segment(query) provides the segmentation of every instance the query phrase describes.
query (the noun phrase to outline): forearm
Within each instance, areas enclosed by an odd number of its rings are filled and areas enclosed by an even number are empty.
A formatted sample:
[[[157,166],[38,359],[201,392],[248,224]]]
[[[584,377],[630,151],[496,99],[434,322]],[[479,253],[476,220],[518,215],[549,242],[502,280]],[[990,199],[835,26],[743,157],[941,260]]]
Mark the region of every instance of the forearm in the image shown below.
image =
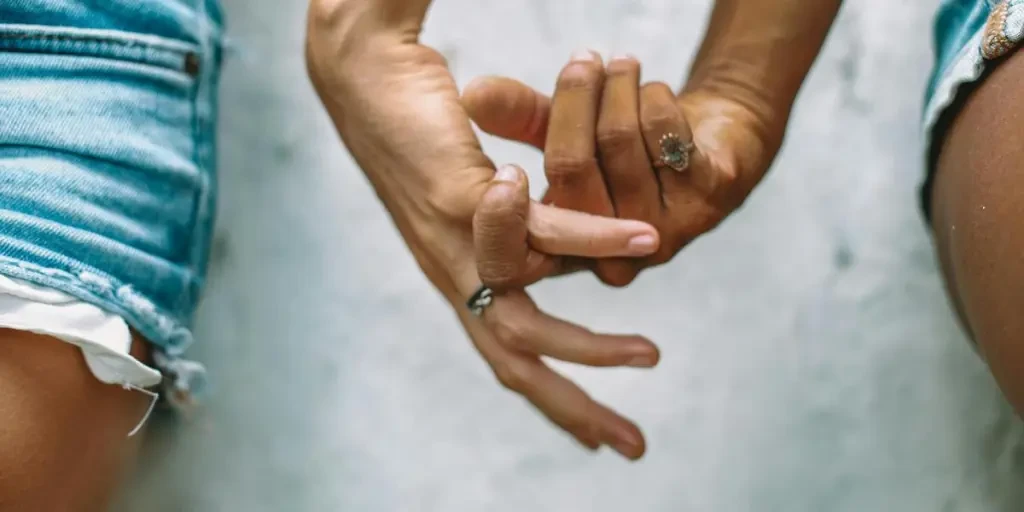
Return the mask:
[[[764,119],[772,119],[784,123],[802,83],[815,59],[840,8],[841,0],[718,0],[714,8],[703,43],[694,62],[686,90],[706,90],[729,97],[741,103]]]

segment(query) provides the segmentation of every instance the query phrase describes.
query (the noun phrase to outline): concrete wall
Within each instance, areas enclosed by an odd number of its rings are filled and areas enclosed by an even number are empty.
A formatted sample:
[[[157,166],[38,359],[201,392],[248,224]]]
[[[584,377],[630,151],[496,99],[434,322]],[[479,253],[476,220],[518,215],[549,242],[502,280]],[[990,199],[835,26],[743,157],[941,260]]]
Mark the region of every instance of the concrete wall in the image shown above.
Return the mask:
[[[849,1],[800,99],[782,157],[744,208],[717,230],[626,290],[608,290],[586,275],[542,284],[535,292],[542,306],[599,329],[642,332],[661,344],[664,360],[655,372],[565,369],[599,397],[637,419],[649,436],[650,454],[636,465],[610,454],[586,455],[493,380],[445,305],[419,272],[365,180],[341,146],[305,77],[302,56],[304,1],[227,0],[232,35],[243,51],[227,63],[222,106],[222,204],[212,279],[198,325],[197,356],[209,363],[215,387],[205,412],[186,425],[159,427],[125,508],[152,511],[710,511],[1012,511],[1023,506],[1021,430],[951,317],[916,201],[922,154],[918,122],[924,81],[930,64],[930,22],[936,2]],[[550,91],[558,69],[576,46],[635,53],[645,64],[645,78],[681,83],[709,7],[708,0],[439,0],[429,19],[427,39],[448,55],[460,85],[481,73],[505,73]],[[530,169],[535,187],[543,179],[539,154],[488,138],[484,145],[497,162],[519,162]]]

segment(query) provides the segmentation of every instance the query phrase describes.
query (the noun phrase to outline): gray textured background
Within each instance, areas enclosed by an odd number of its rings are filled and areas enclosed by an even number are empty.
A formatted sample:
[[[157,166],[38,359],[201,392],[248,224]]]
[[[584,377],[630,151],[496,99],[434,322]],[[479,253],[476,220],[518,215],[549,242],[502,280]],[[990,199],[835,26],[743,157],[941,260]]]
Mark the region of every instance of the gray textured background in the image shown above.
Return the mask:
[[[600,329],[644,332],[662,346],[663,362],[655,372],[566,369],[600,397],[638,420],[649,436],[650,455],[633,465],[611,454],[585,455],[517,398],[500,389],[461,332],[451,312],[421,275],[368,186],[340,144],[306,79],[301,54],[305,7],[303,1],[227,0],[231,32],[244,51],[227,63],[222,106],[222,204],[212,280],[200,315],[198,357],[209,363],[216,385],[205,413],[183,427],[158,430],[125,509],[155,511],[757,511],[1009,511],[1024,508],[1020,429],[951,318],[916,202],[921,150],[918,122],[921,92],[930,63],[929,27],[936,1],[862,0],[848,3],[800,99],[785,148],[773,171],[741,211],[663,268],[648,272],[628,290],[607,290],[586,275],[542,284],[536,292],[542,306]],[[427,39],[448,55],[460,85],[480,73],[505,73],[550,91],[556,73],[575,46],[635,53],[646,63],[645,77],[679,83],[702,31],[708,0],[438,0],[428,22]],[[531,151],[487,138],[485,146],[497,162],[522,162],[541,183],[540,157]]]

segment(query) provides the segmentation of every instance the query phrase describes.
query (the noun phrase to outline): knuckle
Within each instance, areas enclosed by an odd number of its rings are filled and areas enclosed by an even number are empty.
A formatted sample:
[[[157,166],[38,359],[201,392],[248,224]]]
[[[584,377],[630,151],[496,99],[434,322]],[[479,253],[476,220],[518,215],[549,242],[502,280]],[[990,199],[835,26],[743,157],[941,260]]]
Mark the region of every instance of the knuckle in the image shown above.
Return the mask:
[[[524,365],[514,360],[512,361],[504,361],[493,364],[493,370],[496,378],[503,387],[511,391],[518,393],[525,389],[527,378],[527,373]]]
[[[639,274],[639,270],[631,265],[609,265],[599,264],[596,270],[598,278],[605,284],[612,287],[619,288],[627,286],[633,282]]]
[[[615,210],[620,218],[635,219],[654,224],[659,215],[654,210],[658,205],[654,205],[645,192],[646,185],[641,179],[637,179],[636,172],[638,168],[649,172],[650,163],[636,164],[624,159],[623,163],[619,165],[612,165],[616,160],[609,160],[606,170],[609,191],[614,201]],[[646,160],[646,153],[643,158]]]
[[[695,234],[703,234],[718,226],[724,219],[726,215],[723,211],[717,208],[708,206],[710,207],[704,209],[703,214],[698,216],[695,220],[695,226],[698,233]]]
[[[675,255],[677,252],[666,248],[667,249],[658,249],[660,250],[649,258],[653,265],[662,265],[668,263]],[[680,248],[686,245],[685,240],[681,240],[676,246]]]
[[[587,156],[582,156],[562,154],[557,153],[549,156],[545,160],[545,171],[550,181],[560,182],[571,181],[578,179],[592,172],[597,169],[597,160],[593,155]]]
[[[681,124],[679,118],[678,113],[670,110],[660,109],[655,111],[645,112],[641,121],[641,126],[644,132],[652,135],[656,135],[660,136],[663,132],[674,130]]]
[[[706,181],[706,190],[702,190],[709,200],[729,209],[735,208],[743,199],[745,195],[741,189],[740,176],[740,164],[730,159],[726,159],[714,162],[708,162],[704,164],[708,169],[707,179],[700,181]]]
[[[679,237],[684,240],[691,240],[711,230],[721,223],[726,216],[723,211],[709,204],[706,204],[699,208],[696,208],[689,212],[684,223],[680,224],[678,232]]]
[[[715,178],[712,184],[712,193],[713,197],[731,198],[736,195],[739,180],[736,168],[732,166],[723,166],[714,174]]]
[[[647,267],[655,267],[663,265],[670,262],[681,249],[687,245],[691,239],[681,235],[675,235],[667,238],[657,252],[647,257],[644,261]]]
[[[495,321],[492,327],[495,336],[500,344],[509,349],[516,350],[524,349],[526,334],[521,324],[517,322],[513,322],[505,320]]]
[[[618,124],[610,126],[599,127],[597,131],[596,137],[600,150],[604,153],[617,153],[631,148],[640,140],[639,127],[635,125],[623,124]]]
[[[471,201],[467,201],[464,193],[455,187],[439,185],[430,187],[425,193],[425,200],[432,214],[444,221],[459,224],[471,224],[475,213],[475,206]]]
[[[633,282],[636,277],[636,273],[629,274],[620,272],[611,272],[613,273],[600,274],[599,277],[603,283],[610,287],[619,288],[624,288]]]
[[[562,429],[579,438],[591,438],[595,437],[591,431],[593,430],[586,418],[578,415],[572,415],[561,419],[557,423]]]

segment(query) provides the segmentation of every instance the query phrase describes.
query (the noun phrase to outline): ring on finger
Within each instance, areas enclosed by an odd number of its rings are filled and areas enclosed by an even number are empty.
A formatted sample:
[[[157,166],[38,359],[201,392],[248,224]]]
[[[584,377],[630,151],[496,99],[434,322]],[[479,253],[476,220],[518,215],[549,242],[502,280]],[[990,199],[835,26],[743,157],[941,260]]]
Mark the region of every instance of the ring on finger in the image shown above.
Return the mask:
[[[678,172],[683,172],[689,167],[690,157],[695,145],[691,142],[684,142],[675,132],[670,132],[665,134],[659,139],[658,143],[660,151],[659,161],[657,166],[666,166]]]
[[[466,306],[474,316],[481,317],[485,309],[493,303],[493,290],[485,285],[481,285],[467,301]]]

